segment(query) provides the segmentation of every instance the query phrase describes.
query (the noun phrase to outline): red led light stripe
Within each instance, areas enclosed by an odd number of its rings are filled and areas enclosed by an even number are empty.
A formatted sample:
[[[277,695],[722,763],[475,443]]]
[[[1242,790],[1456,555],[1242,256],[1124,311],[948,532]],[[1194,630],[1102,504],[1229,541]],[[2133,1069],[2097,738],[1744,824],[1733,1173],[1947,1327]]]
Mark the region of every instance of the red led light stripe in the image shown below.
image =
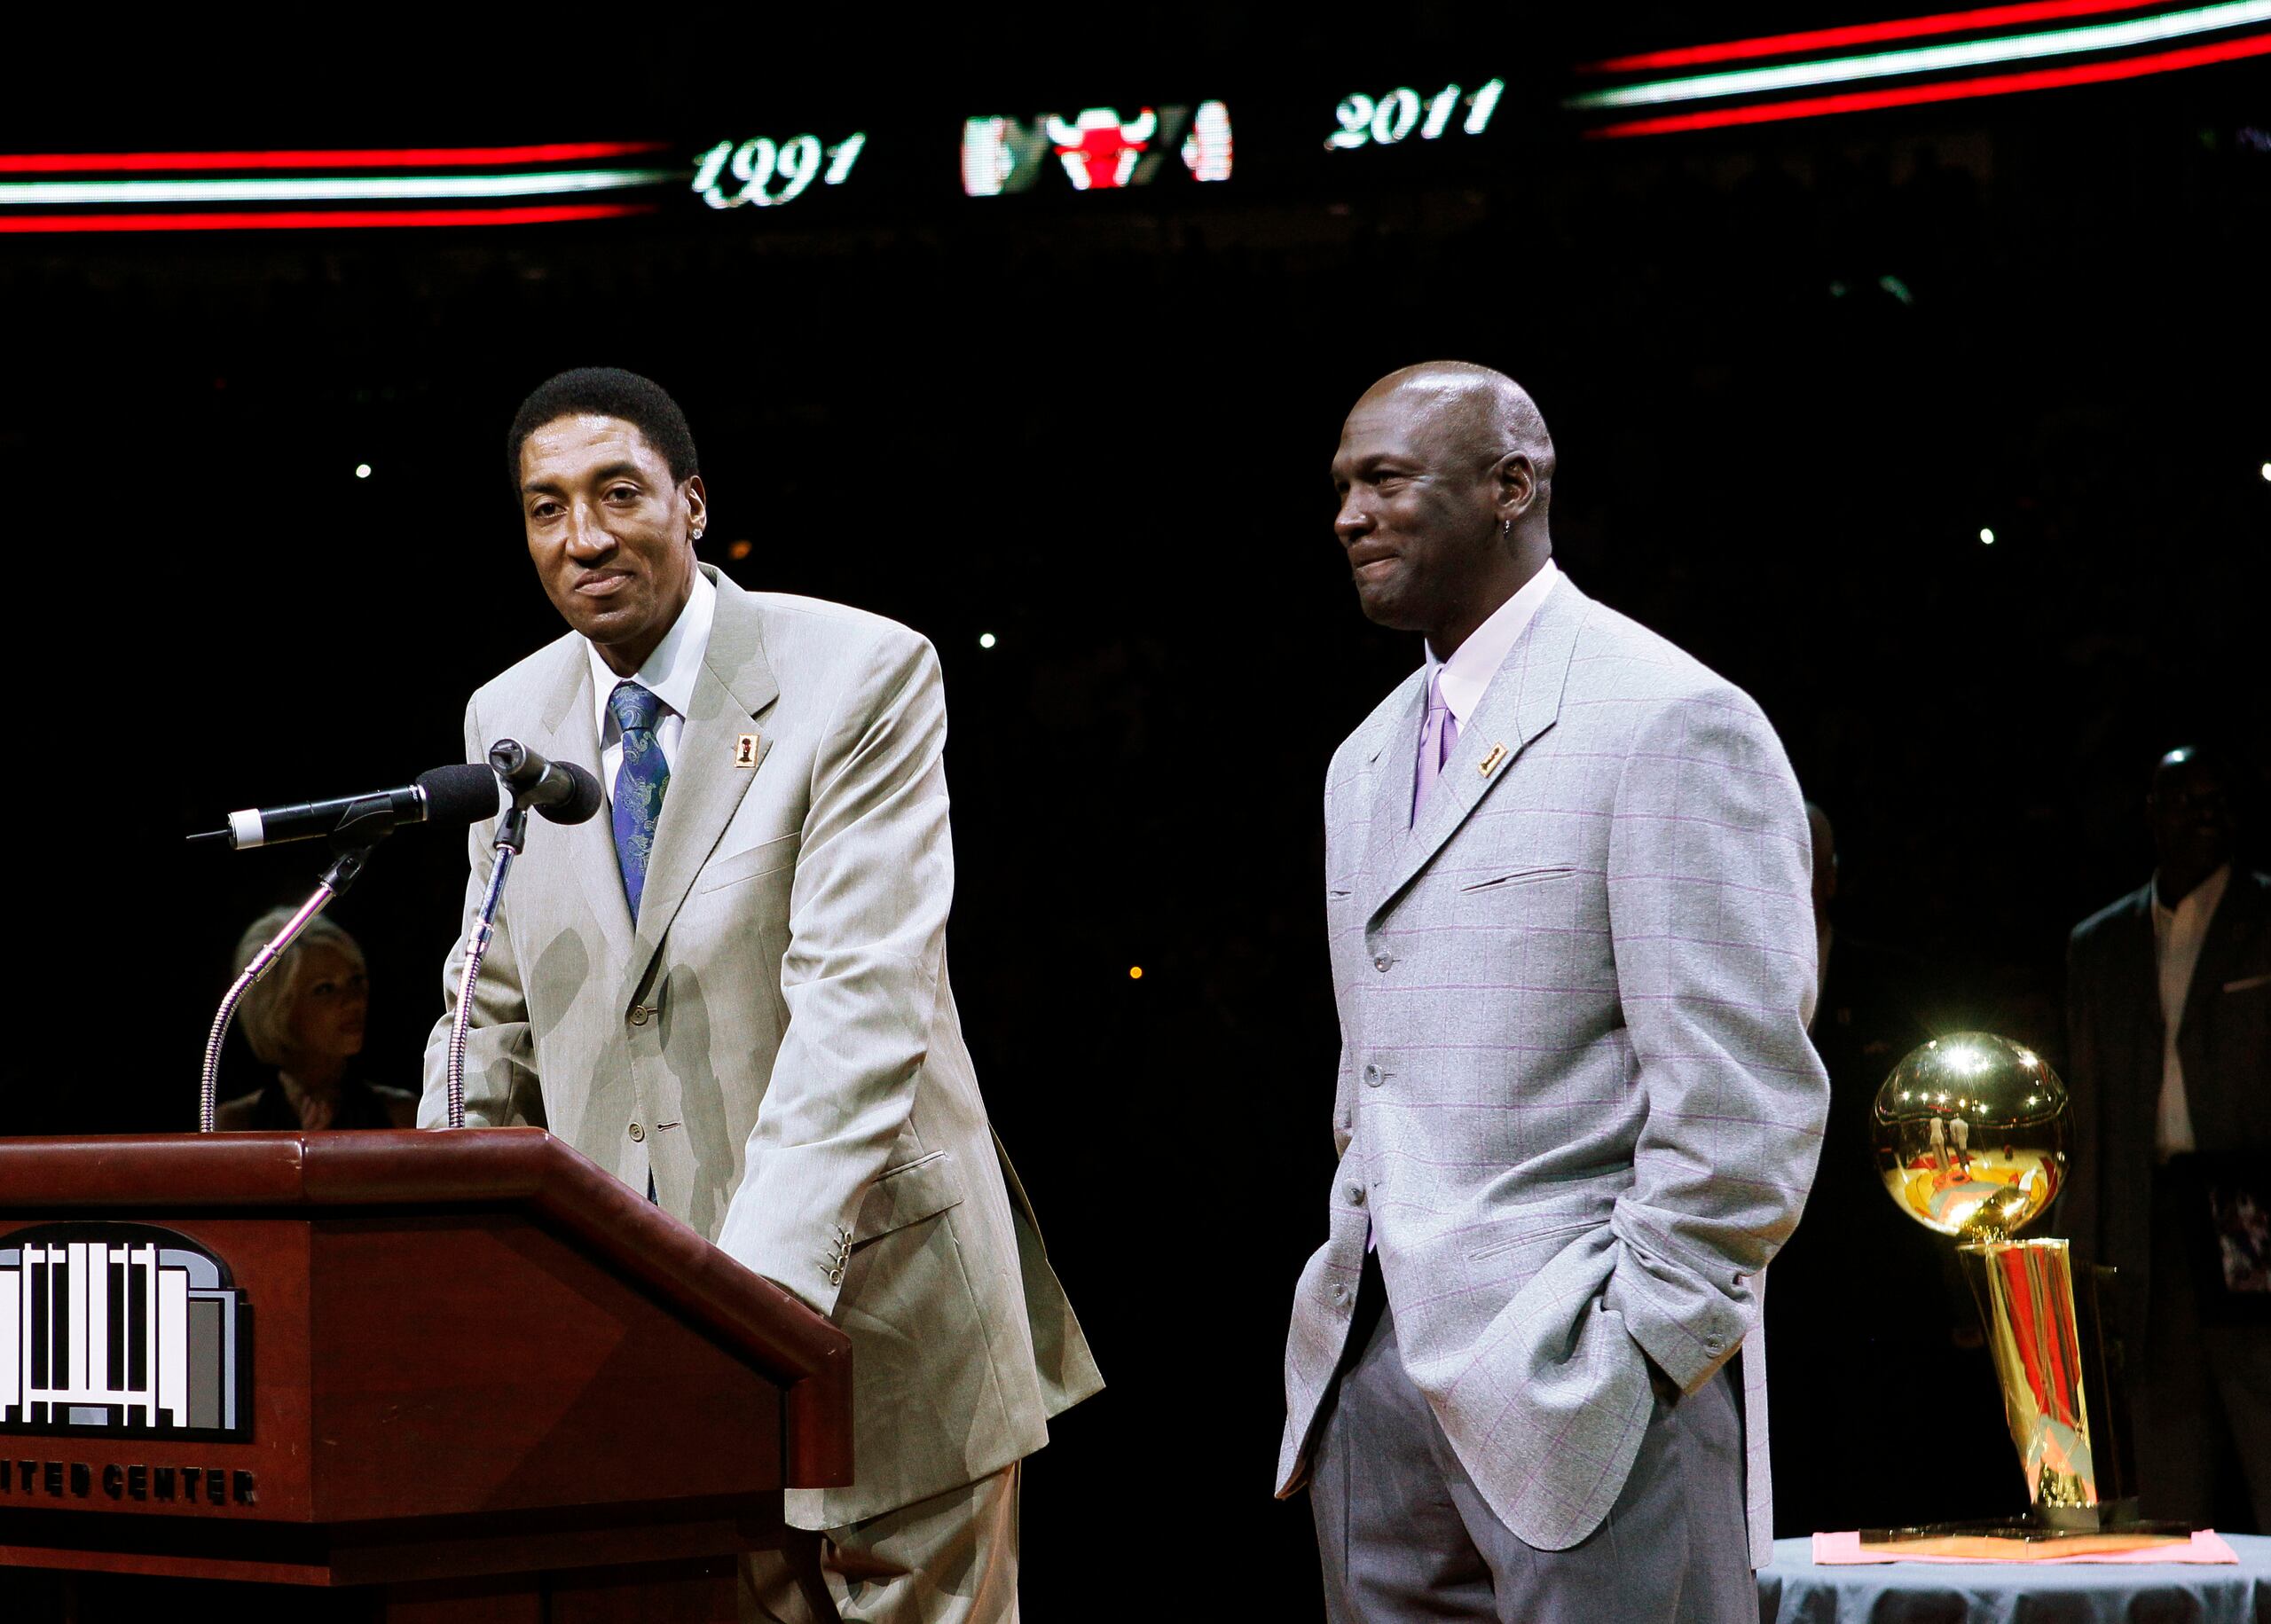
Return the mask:
[[[2041,69],[1870,91],[1844,93],[1622,122],[1587,131],[1588,137],[1612,137],[1654,135],[1792,120],[1934,102],[1979,98],[2133,78],[2271,53],[2271,35],[2263,34],[2155,54],[2063,67]]]
[[[198,212],[16,216],[0,215],[0,233],[252,230],[521,224],[617,217],[653,212],[650,204],[585,204],[491,208],[379,210],[300,210],[262,212]]]
[[[1687,67],[1793,54],[1946,33],[1964,32],[2128,10],[2144,10],[2138,0],[2029,0],[2023,4],[2011,4],[1974,10],[1801,32],[1627,56],[1582,66],[1583,72],[1616,73]]]
[[[625,156],[662,150],[666,144],[658,142],[568,143],[490,147],[215,152],[153,152],[109,153],[0,154],[0,173],[87,173],[174,171],[210,172],[279,169],[375,169],[439,166],[482,166],[578,161]]]

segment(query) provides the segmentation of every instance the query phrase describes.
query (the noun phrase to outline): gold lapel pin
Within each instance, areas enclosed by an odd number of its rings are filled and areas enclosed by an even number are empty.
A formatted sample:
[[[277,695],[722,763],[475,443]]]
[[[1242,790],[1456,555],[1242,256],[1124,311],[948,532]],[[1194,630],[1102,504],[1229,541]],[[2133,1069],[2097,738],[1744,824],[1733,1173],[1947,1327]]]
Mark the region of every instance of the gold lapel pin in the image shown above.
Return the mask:
[[[1478,773],[1487,780],[1506,757],[1506,747],[1502,743],[1494,743],[1488,754],[1478,765]]]
[[[737,768],[754,769],[758,764],[758,755],[762,735],[753,733],[743,733],[738,736],[733,762]]]

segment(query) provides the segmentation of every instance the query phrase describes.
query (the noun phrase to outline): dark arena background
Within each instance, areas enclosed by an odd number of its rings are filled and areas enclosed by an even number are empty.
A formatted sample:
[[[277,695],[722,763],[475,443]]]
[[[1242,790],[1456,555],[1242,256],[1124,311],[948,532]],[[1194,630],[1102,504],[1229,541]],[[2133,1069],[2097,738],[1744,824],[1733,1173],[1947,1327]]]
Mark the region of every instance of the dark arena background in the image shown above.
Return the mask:
[[[2271,592],[2271,17],[2242,4],[2195,27],[2042,56],[1984,51],[1909,77],[1852,77],[1868,53],[2203,15],[2204,7],[2032,6],[2031,20],[1872,36],[1900,4],[1688,8],[1130,8],[1084,44],[1034,12],[988,39],[934,22],[900,40],[876,17],[795,30],[645,7],[607,38],[559,22],[312,43],[172,32],[87,90],[53,83],[0,114],[0,450],[10,464],[19,631],[17,853],[25,944],[67,968],[19,972],[19,1006],[48,1039],[11,1071],[0,1132],[177,1132],[194,1126],[198,1055],[240,930],[321,870],[314,845],[233,854],[184,843],[234,808],[376,788],[459,757],[465,695],[560,629],[529,568],[503,456],[513,407],[554,370],[604,363],[653,375],[688,408],[713,509],[702,553],[744,584],[848,600],[919,629],[945,662],[958,886],[951,960],[978,1074],[1111,1386],[1060,1421],[1025,1481],[1027,1616],[1080,1619],[1089,1590],[1203,1566],[1218,1576],[1188,1618],[1316,1617],[1308,1507],[1270,1501],[1285,1316],[1298,1266],[1323,1236],[1336,1034],[1322,922],[1320,786],[1330,751],[1420,652],[1361,618],[1333,532],[1327,466],[1348,406],[1382,372],[1440,356],[1502,367],[1534,392],[1556,438],[1555,556],[1583,589],[1670,637],[1758,697],[1837,836],[1836,931],[1904,968],[1835,1082],[1843,1110],[1931,1032],[2000,1032],[2061,1063],[2065,934],[2151,871],[2141,798],[2160,750],[2212,740],[2239,765],[2244,860],[2263,866]],[[2024,1495],[1967,1311],[1885,1202],[1882,1227],[1816,1236],[1807,1278],[1911,1283],[1772,1299],[1779,1533],[2013,1508]],[[371,960],[370,1076],[414,1088],[461,902],[463,845],[413,831],[389,840],[336,911]],[[1761,61],[1823,65],[1795,87],[1624,94]],[[1682,48],[1763,38],[1752,58],[1697,63]],[[1821,1189],[1871,1185],[1858,1157],[1824,1165]],[[1973,1440],[1935,1466],[1942,1421]]]

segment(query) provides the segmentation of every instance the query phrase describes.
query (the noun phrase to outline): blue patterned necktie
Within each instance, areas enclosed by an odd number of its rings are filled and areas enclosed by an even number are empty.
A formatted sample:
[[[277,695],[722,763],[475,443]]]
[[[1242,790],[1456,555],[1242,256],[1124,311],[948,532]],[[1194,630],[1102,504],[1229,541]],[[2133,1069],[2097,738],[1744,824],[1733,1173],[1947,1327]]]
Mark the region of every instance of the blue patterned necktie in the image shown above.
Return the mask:
[[[627,680],[617,684],[607,702],[621,732],[622,757],[613,789],[612,824],[614,840],[632,916],[637,920],[654,837],[668,782],[669,770],[656,729],[664,708],[657,696],[636,683]]]

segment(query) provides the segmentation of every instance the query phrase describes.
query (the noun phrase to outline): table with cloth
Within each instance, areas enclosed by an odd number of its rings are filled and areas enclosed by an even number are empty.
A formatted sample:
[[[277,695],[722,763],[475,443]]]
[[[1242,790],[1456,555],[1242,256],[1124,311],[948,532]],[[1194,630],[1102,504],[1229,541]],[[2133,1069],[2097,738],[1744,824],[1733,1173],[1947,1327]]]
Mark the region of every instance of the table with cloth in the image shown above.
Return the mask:
[[[1803,1537],[1775,1541],[1772,1565],[1758,1572],[1761,1624],[2271,1624],[2271,1536],[2224,1535],[2237,1564],[2156,1562],[1897,1562],[1865,1565],[1817,1565],[1812,1539]]]

